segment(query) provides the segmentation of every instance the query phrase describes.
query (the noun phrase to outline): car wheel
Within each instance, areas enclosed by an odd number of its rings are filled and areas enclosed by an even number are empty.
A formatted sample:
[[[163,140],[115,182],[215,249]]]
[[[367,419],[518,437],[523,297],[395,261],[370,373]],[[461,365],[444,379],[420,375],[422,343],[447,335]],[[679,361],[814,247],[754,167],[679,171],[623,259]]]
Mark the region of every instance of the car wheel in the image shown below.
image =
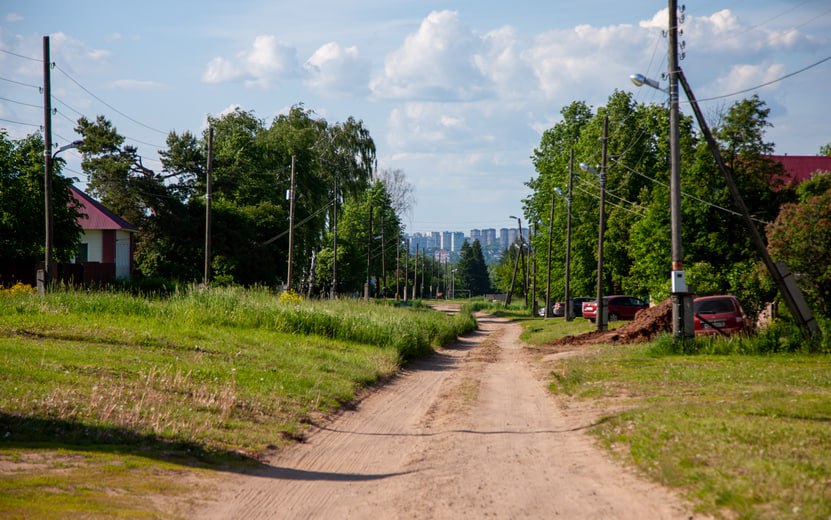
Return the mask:
[[[618,317],[616,313],[610,313],[608,319],[610,321],[617,321],[618,319]]]

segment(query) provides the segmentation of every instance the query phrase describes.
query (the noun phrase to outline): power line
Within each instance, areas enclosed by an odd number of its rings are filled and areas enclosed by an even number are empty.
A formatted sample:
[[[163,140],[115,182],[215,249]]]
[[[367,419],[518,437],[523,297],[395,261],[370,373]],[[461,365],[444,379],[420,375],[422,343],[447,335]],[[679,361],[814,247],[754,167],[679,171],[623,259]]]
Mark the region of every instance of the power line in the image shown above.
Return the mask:
[[[630,209],[623,206],[618,205],[608,201],[604,203],[636,215],[640,217],[644,217],[644,214]],[[575,185],[574,188],[588,195],[599,199],[599,196],[580,187]]]
[[[0,80],[19,85],[37,89],[40,91],[42,87],[38,85],[35,85],[19,81],[4,77],[0,77]]]
[[[34,58],[16,53],[5,49],[0,48],[0,52],[20,58],[36,62],[42,63],[43,61],[42,59]]]
[[[683,197],[697,201],[711,207],[737,216],[742,216],[739,212],[723,207],[689,194],[682,191],[681,193]],[[643,177],[648,180],[668,188],[668,184],[648,176],[622,163],[615,161],[615,164],[617,164],[629,171]],[[754,217],[750,217],[755,221],[766,225],[770,223],[768,222]]]
[[[771,81],[766,82],[756,86],[735,92],[731,93],[707,98],[697,99],[698,102],[717,100],[749,92],[764,87],[771,85],[789,78],[815,67],[827,61],[831,60],[831,55],[825,58],[816,62],[796,71]]]
[[[19,101],[3,97],[0,97],[0,100],[9,102],[14,103],[20,105],[36,108],[40,109],[44,109],[42,105],[37,105],[29,103]]]
[[[38,124],[34,124],[23,122],[18,121],[2,118],[0,118],[0,121],[18,125],[29,126],[37,128],[38,128],[42,126]]]
[[[291,228],[295,229],[301,226],[321,213],[326,210],[330,207],[335,203],[335,199],[332,200],[312,214],[308,216],[301,221],[294,224]],[[279,234],[265,241],[258,244],[258,245],[263,246],[267,245],[281,238],[289,233],[289,230],[285,230]]]
[[[161,134],[166,135],[169,133],[150,126],[134,118],[119,110],[96,95],[84,86],[60,67],[56,65],[56,69],[63,74],[80,88],[88,94],[109,108],[131,121],[143,127]]]

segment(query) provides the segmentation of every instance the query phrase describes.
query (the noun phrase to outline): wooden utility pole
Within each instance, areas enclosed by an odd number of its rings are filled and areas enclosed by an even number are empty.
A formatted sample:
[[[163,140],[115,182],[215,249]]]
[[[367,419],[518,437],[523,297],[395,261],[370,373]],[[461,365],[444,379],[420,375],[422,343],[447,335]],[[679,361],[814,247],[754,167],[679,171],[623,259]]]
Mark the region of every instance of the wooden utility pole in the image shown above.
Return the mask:
[[[333,206],[333,255],[332,278],[331,299],[337,299],[337,246],[338,224],[338,208],[339,184],[337,180],[335,180],[335,190]]]
[[[213,128],[209,127],[208,132],[207,155],[206,178],[206,212],[205,243],[204,270],[204,277],[203,284],[208,287],[210,280],[211,252],[211,218],[212,196],[212,171],[213,155],[212,151],[213,143]]]
[[[564,319],[567,321],[573,320],[574,316],[571,302],[570,287],[570,265],[571,243],[571,214],[572,198],[573,182],[574,160],[574,150],[570,149],[569,173],[567,199],[567,214],[566,237],[565,271],[564,292],[564,299],[566,307],[564,313]]]
[[[371,249],[373,233],[373,208],[371,204],[369,206],[369,225],[367,241],[367,255],[366,278],[364,293],[364,299],[369,301],[370,294],[371,272]]]
[[[292,275],[293,253],[294,216],[295,188],[295,156],[292,154],[291,163],[290,194],[289,193],[290,203],[289,228],[288,261],[287,272],[286,290],[292,289]]]
[[[42,282],[38,279],[38,293],[43,294],[51,288],[54,276],[52,262],[53,236],[52,193],[52,169],[53,165],[52,150],[52,135],[51,120],[52,116],[51,99],[51,72],[50,41],[49,36],[43,36],[43,94],[44,116],[44,202],[45,220],[45,243],[44,264],[42,276]]]

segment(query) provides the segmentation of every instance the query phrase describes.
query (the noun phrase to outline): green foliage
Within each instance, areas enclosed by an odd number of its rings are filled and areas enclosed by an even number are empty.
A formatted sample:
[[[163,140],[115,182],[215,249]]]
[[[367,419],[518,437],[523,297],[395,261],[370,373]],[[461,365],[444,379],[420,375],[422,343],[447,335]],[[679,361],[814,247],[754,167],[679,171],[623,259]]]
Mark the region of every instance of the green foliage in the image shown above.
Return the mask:
[[[20,140],[10,140],[4,130],[0,130],[0,266],[29,265],[43,259],[45,246],[43,138],[39,135],[31,135]],[[77,222],[78,213],[69,189],[72,181],[59,174],[63,161],[59,159],[54,162],[52,185],[53,239],[53,257],[58,261],[66,261],[74,256],[80,238],[81,230]]]
[[[472,246],[465,240],[460,251],[460,257],[457,265],[458,289],[465,289],[469,290],[471,296],[479,296],[489,293],[491,288],[490,279],[487,266],[485,262],[480,243],[475,239]]]
[[[818,312],[826,317],[831,316],[831,187],[823,193],[809,197],[800,204],[785,204],[775,222],[769,229],[767,234],[772,255],[786,262],[790,270],[796,273],[798,282],[810,301]]]
[[[604,292],[635,294],[657,302],[667,297],[670,291],[671,249],[669,198],[669,134],[667,109],[661,106],[637,104],[630,93],[614,92],[604,106],[595,111],[579,101],[563,109],[562,120],[546,131],[532,157],[538,174],[528,185],[534,191],[525,201],[525,215],[531,222],[540,221],[546,231],[551,223],[553,246],[551,258],[552,295],[556,300],[564,297],[566,202],[553,194],[557,186],[565,192],[569,182],[569,156],[573,149],[575,160],[572,196],[571,295],[595,293],[599,216],[599,184],[594,175],[578,170],[576,163],[599,165],[603,120],[609,117],[606,222],[603,278]],[[737,295],[751,316],[776,295],[768,279],[757,267],[758,257],[746,229],[733,211],[734,202],[704,140],[695,131],[692,118],[681,116],[680,126],[682,238],[683,257],[691,285],[701,294],[730,293]],[[765,138],[769,108],[756,96],[732,104],[721,116],[715,132],[735,180],[751,214],[760,221],[773,221],[782,204],[795,196],[789,189],[775,190],[774,181],[782,172],[781,165],[767,157],[774,148]],[[547,232],[532,237],[538,265],[547,265]],[[497,283],[504,287],[507,269],[504,260]],[[538,286],[546,283],[547,271],[538,278]],[[548,223],[554,203],[554,222]]]

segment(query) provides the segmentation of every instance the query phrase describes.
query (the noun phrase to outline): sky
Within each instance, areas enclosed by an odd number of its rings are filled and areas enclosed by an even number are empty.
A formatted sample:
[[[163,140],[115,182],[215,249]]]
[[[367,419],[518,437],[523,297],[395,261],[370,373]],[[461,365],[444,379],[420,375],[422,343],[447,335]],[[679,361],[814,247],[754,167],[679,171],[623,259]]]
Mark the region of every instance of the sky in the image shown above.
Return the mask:
[[[38,131],[42,119],[42,36],[50,35],[53,100],[53,141],[59,146],[76,139],[72,125],[79,115],[105,115],[139,152],[145,166],[159,170],[158,153],[169,131],[202,133],[208,115],[220,115],[239,106],[267,122],[299,102],[332,123],[352,116],[363,121],[376,142],[379,169],[401,169],[414,187],[416,204],[403,221],[408,232],[453,231],[514,226],[510,215],[521,215],[521,200],[529,194],[526,183],[536,175],[530,158],[544,131],[559,122],[562,108],[579,99],[594,107],[602,106],[615,89],[633,91],[638,102],[663,104],[666,96],[655,89],[634,87],[627,78],[636,71],[659,80],[666,69],[667,2],[648,1],[470,0],[457,1],[407,0],[293,1],[233,0],[114,2],[110,0],[4,0],[0,5],[0,124],[13,139]],[[816,155],[822,145],[831,142],[831,59],[800,73],[796,72],[831,56],[831,3],[826,0],[782,0],[726,1],[703,0],[686,6],[682,28],[685,59],[680,63],[698,99],[719,98],[702,103],[705,114],[714,115],[741,98],[757,93],[771,110],[767,138],[781,155]],[[67,174],[84,182],[77,151],[66,150]],[[719,97],[771,83],[741,95]]]

